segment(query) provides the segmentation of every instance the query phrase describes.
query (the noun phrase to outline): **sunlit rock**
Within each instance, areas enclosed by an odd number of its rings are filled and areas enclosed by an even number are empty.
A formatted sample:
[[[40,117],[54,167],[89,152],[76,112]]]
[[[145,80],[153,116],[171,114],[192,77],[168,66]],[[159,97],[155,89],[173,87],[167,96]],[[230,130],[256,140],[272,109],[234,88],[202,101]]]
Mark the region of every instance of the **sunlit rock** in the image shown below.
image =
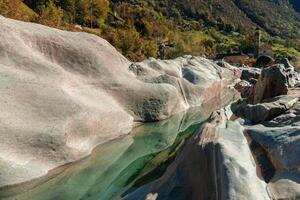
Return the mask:
[[[133,63],[128,60],[106,41],[94,35],[80,32],[68,32],[50,28],[36,24],[17,21],[5,18],[1,16],[0,21],[0,122],[0,163],[1,167],[0,180],[0,187],[17,184],[46,175],[50,170],[82,158],[90,154],[96,146],[128,134],[132,129],[135,121],[146,122],[163,120],[194,106],[198,106],[211,101],[216,105],[222,102],[228,91],[228,87],[239,74],[237,69],[233,67],[221,68],[212,61],[197,57],[184,57],[169,61],[164,61],[151,59],[142,63]],[[193,80],[185,72],[192,74]]]

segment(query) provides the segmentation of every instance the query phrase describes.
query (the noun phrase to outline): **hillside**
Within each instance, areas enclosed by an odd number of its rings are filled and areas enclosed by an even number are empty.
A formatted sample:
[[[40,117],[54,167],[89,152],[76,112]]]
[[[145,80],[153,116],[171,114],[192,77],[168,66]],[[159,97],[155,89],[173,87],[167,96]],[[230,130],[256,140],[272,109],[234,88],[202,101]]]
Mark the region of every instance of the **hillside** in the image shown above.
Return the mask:
[[[271,1],[267,0],[254,0],[250,1],[246,0],[235,0],[236,4],[247,16],[250,19],[257,25],[264,29],[265,31],[274,36],[278,35],[284,38],[296,38],[296,39],[300,37],[300,14],[294,10],[293,6],[286,0],[275,0]]]
[[[221,53],[225,53],[233,51],[253,52],[253,31],[257,26],[263,31],[263,42],[271,42],[277,59],[288,57],[296,61],[300,59],[300,22],[299,3],[294,0],[255,0],[251,1],[243,0],[156,0],[91,0],[92,4],[87,0],[23,0],[0,0],[0,14],[12,18],[39,23],[53,27],[73,31],[84,31],[98,35],[106,39],[128,58],[134,61],[140,61],[150,57],[159,57],[158,47],[161,42],[173,46],[167,50],[165,58],[174,58],[186,54],[211,56]]]
[[[198,31],[192,29],[180,30],[181,25],[172,24],[170,18],[164,18],[155,11],[131,4],[123,4],[107,9],[103,9],[107,2],[99,2],[92,7],[97,9],[97,26],[91,18],[91,27],[87,28],[88,19],[86,14],[75,15],[74,21],[82,20],[82,27],[67,22],[67,12],[53,3],[46,4],[33,11],[20,2],[4,11],[16,17],[33,15],[36,22],[48,24],[57,28],[0,16],[0,187],[0,200],[7,200],[154,200],[158,199],[175,200],[241,200],[299,199],[300,195],[300,131],[300,73],[295,72],[287,59],[284,64],[260,64],[261,68],[230,65],[224,61],[208,59],[200,56],[182,56],[175,59],[164,60],[152,58],[139,62],[131,62],[105,40],[95,35],[76,30],[83,30],[109,36],[115,31],[123,51],[130,53],[141,50],[136,43],[136,49],[126,46],[139,37],[140,42],[152,42],[154,35],[169,38],[176,36],[193,41],[208,45],[217,45],[211,41],[219,39],[223,43],[237,42],[241,34],[200,26]],[[192,21],[181,20],[176,21],[192,25]],[[56,28],[71,29],[73,25],[74,31],[64,31]],[[85,12],[85,4],[76,11]],[[105,10],[113,15],[105,18]],[[282,48],[279,43],[272,45],[278,49]],[[182,51],[195,51],[195,49],[182,49]],[[161,33],[158,28],[167,28]],[[13,9],[20,11],[17,16]],[[192,44],[186,40],[184,44]],[[4,4],[8,7],[14,4]]]
[[[231,29],[243,32],[248,30],[255,26],[261,27],[264,30],[273,36],[278,35],[285,38],[300,38],[300,14],[294,9],[299,9],[299,2],[293,1],[290,2],[286,0],[255,0],[251,1],[245,0],[213,0],[209,1],[203,0],[174,0],[161,1],[157,0],[153,1],[145,0],[147,1],[132,0],[122,2],[129,2],[132,4],[138,4],[144,7],[151,7],[165,16],[170,18],[175,17],[178,10],[181,17],[190,20],[198,20],[202,25],[216,27],[219,29]],[[113,1],[117,3],[121,1]]]
[[[273,36],[278,35],[284,38],[300,38],[300,14],[292,7],[299,8],[299,2],[291,2],[284,0],[254,0],[250,1],[246,0],[213,0],[209,1],[203,0],[179,0],[171,1],[169,0],[168,7],[162,7],[161,10],[168,8],[177,9],[182,13],[182,16],[188,19],[200,20],[205,26],[213,26],[221,29],[228,28],[242,32],[247,31],[254,26],[258,26]]]

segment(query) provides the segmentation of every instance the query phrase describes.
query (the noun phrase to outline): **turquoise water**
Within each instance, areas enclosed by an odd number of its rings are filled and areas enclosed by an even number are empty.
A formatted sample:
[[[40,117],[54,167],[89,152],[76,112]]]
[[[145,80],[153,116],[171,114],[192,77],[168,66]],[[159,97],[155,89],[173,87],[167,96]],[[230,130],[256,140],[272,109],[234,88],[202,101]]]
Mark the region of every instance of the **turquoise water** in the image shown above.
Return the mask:
[[[117,139],[96,148],[90,156],[66,167],[66,169],[54,177],[50,177],[43,182],[30,189],[22,190],[16,188],[11,195],[4,199],[33,200],[99,200],[122,199],[122,197],[140,187],[154,180],[158,179],[162,175],[173,160],[176,154],[187,138],[197,131],[210,115],[212,111],[217,109],[217,107],[205,106],[191,109],[187,112],[178,114],[167,120],[159,122],[141,124],[135,128],[131,133],[125,137]]]

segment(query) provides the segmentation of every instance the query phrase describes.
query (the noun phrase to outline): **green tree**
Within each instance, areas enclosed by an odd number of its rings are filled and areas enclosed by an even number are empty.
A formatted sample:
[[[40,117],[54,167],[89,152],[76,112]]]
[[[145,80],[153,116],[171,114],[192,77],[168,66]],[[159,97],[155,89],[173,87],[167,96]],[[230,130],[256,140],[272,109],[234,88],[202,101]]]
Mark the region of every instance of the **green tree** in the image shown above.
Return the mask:
[[[157,57],[158,55],[158,47],[157,42],[153,41],[149,41],[145,43],[144,47],[144,51],[143,53],[147,58],[152,57]]]
[[[63,11],[60,7],[58,7],[52,2],[54,1],[50,1],[45,5],[43,5],[40,9],[39,23],[49,26],[58,28],[62,25]]]
[[[255,48],[255,46],[254,39],[255,41],[254,34],[252,33],[250,34],[245,35],[241,38],[240,43],[240,50],[245,53],[253,53]]]
[[[91,28],[100,26],[99,25],[99,23],[103,23],[107,17],[108,16],[109,8],[109,1],[107,0],[80,0],[79,5],[78,3],[79,13],[77,17],[78,21],[82,24],[89,25]]]
[[[27,5],[32,9],[36,11],[40,10],[38,9],[41,8],[43,6],[44,6],[48,3],[49,3],[50,0],[24,0],[23,2]]]
[[[5,12],[7,8],[6,9],[6,5],[4,1],[5,0],[0,0],[0,13],[1,15],[5,14]]]
[[[56,0],[55,5],[61,7],[64,11],[64,15],[66,19],[69,23],[76,23],[76,17],[78,8],[78,4],[79,0]]]

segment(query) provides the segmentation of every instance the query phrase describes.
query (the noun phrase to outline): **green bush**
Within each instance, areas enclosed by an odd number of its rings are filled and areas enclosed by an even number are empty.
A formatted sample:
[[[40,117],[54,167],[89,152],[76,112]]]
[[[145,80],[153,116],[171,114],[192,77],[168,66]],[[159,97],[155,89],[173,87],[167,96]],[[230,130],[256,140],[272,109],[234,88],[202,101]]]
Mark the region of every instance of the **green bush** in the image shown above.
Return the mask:
[[[109,1],[107,0],[79,0],[78,5],[78,10],[76,18],[76,22],[77,21],[81,24],[92,27],[98,27],[99,24],[99,20],[102,21],[106,19],[109,11]]]
[[[73,31],[79,31],[73,24],[78,24],[82,26],[82,30],[89,33],[98,35],[106,39],[127,57],[134,61],[139,61],[149,57],[158,57],[158,43],[163,42],[174,46],[166,50],[166,58],[174,58],[185,54],[200,55],[214,55],[217,53],[225,53],[231,51],[240,50],[246,53],[253,52],[254,46],[253,33],[249,33],[253,25],[237,12],[233,1],[218,1],[214,0],[210,1],[200,0],[192,3],[187,3],[187,0],[136,0],[120,1],[98,0],[0,0],[0,14],[9,17],[26,21],[32,21],[41,23],[50,26]],[[282,8],[284,15],[276,12],[271,13],[261,13],[266,16],[257,16],[257,12],[269,7],[276,7],[270,11],[276,11],[279,7],[270,1],[264,1],[252,0],[254,1],[240,0],[241,8],[249,8],[253,9],[253,17],[258,19],[263,30],[262,43],[272,41],[274,53],[277,58],[284,57],[289,57],[300,60],[300,40],[296,38],[282,39],[282,35],[296,35],[300,31],[295,27],[300,26],[299,20],[287,20],[294,18],[287,7]],[[272,33],[278,33],[279,36],[271,37]],[[233,13],[238,13],[238,16],[227,15]],[[278,20],[273,20],[267,16],[271,16]],[[238,9],[240,11],[247,13],[248,12]]]
[[[62,26],[63,11],[61,8],[56,6],[53,2],[54,1],[50,1],[45,5],[44,5],[40,8],[39,23],[49,26],[58,28]]]
[[[4,0],[0,0],[0,14],[3,15],[4,15],[7,9],[5,4]]]

